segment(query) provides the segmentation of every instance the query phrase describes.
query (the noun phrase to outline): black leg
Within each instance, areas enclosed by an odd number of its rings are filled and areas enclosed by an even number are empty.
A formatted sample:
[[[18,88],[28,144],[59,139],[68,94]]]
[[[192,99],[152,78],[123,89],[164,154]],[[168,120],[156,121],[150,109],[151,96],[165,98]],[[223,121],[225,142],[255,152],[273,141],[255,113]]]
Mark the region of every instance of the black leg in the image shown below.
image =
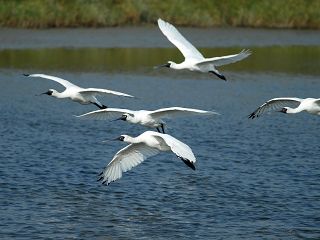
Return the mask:
[[[94,102],[95,103],[91,103],[97,106],[98,108],[102,109],[106,109],[108,107],[104,105],[101,106]]]
[[[221,79],[226,81],[226,80],[225,76],[222,75],[217,73],[214,71],[210,71],[208,72],[212,73]]]
[[[164,128],[164,124],[163,123],[161,124],[162,132],[165,134]]]
[[[161,133],[161,132],[158,127],[156,128],[159,133]]]

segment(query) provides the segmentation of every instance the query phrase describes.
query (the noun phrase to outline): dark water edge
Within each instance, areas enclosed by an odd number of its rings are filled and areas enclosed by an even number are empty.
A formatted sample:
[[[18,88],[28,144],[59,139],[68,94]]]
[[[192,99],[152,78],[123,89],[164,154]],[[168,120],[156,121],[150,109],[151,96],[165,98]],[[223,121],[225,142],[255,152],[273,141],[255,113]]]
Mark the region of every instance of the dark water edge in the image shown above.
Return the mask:
[[[27,49],[50,48],[167,48],[173,46],[156,26],[150,27],[140,27],[90,28],[46,29],[40,30],[22,29],[0,28],[0,49]],[[290,46],[294,45],[303,46],[319,46],[320,30],[301,30],[242,28],[179,28],[180,33],[196,47],[207,48],[222,47],[248,47],[246,48],[269,46]]]
[[[68,79],[82,86],[96,86],[127,92],[139,97],[136,101],[109,97],[100,100],[109,106],[133,109],[154,109],[167,106],[184,106],[218,111],[223,115],[212,118],[193,118],[168,121],[170,134],[190,145],[197,158],[196,171],[192,171],[173,155],[164,153],[156,156],[124,174],[123,178],[107,187],[96,182],[97,175],[124,144],[117,142],[106,144],[100,141],[126,133],[138,136],[145,128],[120,122],[86,121],[77,120],[72,116],[96,109],[91,106],[85,106],[67,101],[61,101],[45,96],[39,98],[34,95],[57,85],[44,79],[26,79],[18,73],[21,69],[0,71],[0,137],[0,187],[0,234],[5,239],[63,238],[98,239],[284,239],[292,240],[305,239],[316,239],[320,238],[319,217],[320,186],[319,141],[319,117],[301,113],[292,117],[279,113],[270,114],[255,120],[246,119],[248,114],[269,98],[283,96],[316,97],[320,94],[318,76],[297,76],[285,74],[262,74],[242,72],[228,72],[233,81],[226,82],[218,80],[194,78],[194,74],[176,81],[169,76],[148,76],[136,74],[118,74],[67,72],[52,72],[52,74]]]
[[[18,50],[14,49],[0,50],[0,68],[10,69],[18,69],[26,71],[39,72],[61,71],[102,72],[111,73],[122,72],[152,75],[157,74],[168,74],[175,75],[175,72],[168,69],[155,71],[152,67],[172,60],[178,62],[183,61],[183,57],[177,49],[171,48],[60,48],[54,49],[22,49]],[[272,47],[260,47],[250,48],[252,55],[248,58],[240,62],[220,67],[220,71],[235,71],[265,73],[266,72],[309,75],[320,75],[319,61],[320,57],[320,46],[274,46]],[[200,51],[206,56],[212,57],[217,56],[230,55],[240,52],[242,48],[200,48]],[[202,77],[199,73],[194,76]],[[191,73],[189,71],[186,76]]]

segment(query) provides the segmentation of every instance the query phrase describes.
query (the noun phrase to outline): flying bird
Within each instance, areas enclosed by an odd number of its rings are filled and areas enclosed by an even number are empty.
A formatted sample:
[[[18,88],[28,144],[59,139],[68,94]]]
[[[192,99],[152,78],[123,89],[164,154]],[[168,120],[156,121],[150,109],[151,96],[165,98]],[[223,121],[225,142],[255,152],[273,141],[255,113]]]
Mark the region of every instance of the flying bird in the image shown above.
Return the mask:
[[[94,111],[78,116],[77,117],[89,118],[93,119],[104,120],[110,119],[127,121],[127,122],[141,125],[152,128],[156,128],[159,133],[161,128],[163,134],[165,133],[164,129],[165,123],[162,119],[180,117],[184,117],[196,115],[208,115],[219,114],[212,111],[207,111],[196,109],[177,107],[171,107],[167,108],[158,109],[153,111],[143,110],[134,111],[132,110],[116,108],[111,108]]]
[[[162,20],[163,19],[158,19],[158,25],[163,34],[167,37],[169,41],[177,47],[183,55],[185,59],[184,62],[178,64],[172,61],[168,61],[167,63],[162,65],[156,66],[156,68],[162,67],[166,67],[178,70],[183,69],[188,69],[192,71],[205,72],[213,73],[221,79],[226,80],[225,76],[220,73],[216,68],[217,67],[239,61],[247,57],[251,54],[250,50],[243,50],[237,54],[224,56],[220,57],[206,58],[187,40],[183,37],[175,27],[169,23]]]
[[[58,98],[68,98],[72,100],[81,104],[93,104],[100,108],[100,109],[104,109],[108,107],[104,105],[99,102],[96,97],[98,95],[106,94],[110,94],[125,97],[133,97],[133,96],[123,93],[115,91],[105,89],[93,88],[82,88],[66,80],[53,76],[51,76],[43,74],[24,74],[24,76],[31,77],[38,77],[47,79],[52,80],[59,83],[65,87],[66,88],[63,92],[59,92],[53,89],[49,89],[48,91],[41,94],[39,95],[45,94]]]
[[[289,98],[274,98],[266,102],[259,107],[252,113],[248,116],[249,118],[253,119],[267,112],[274,111],[276,111],[289,114],[293,114],[298,113],[304,111],[311,114],[320,115],[320,99],[310,98],[303,99],[299,98],[293,98],[287,97]],[[288,107],[288,106],[292,106],[293,107]]]
[[[122,135],[116,139],[122,141],[126,142],[130,144],[117,152],[111,161],[99,175],[100,177],[97,181],[102,181],[103,185],[105,182],[107,185],[116,180],[122,178],[122,173],[130,170],[134,167],[141,163],[148,158],[158,154],[163,151],[171,151],[189,167],[195,170],[194,163],[197,161],[190,147],[189,146],[168,134],[164,134],[152,131],[147,131],[136,137],[132,137],[127,135]]]

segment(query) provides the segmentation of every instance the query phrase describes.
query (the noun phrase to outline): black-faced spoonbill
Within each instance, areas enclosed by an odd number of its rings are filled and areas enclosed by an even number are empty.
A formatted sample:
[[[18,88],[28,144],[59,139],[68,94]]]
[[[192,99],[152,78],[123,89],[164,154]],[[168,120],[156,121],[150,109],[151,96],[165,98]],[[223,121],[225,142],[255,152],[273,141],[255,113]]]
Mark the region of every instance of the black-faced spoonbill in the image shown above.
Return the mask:
[[[239,61],[249,56],[252,53],[248,50],[243,50],[237,54],[224,56],[220,57],[206,58],[188,41],[184,38],[174,26],[169,23],[162,20],[163,19],[158,19],[158,25],[163,34],[168,38],[168,40],[178,48],[185,58],[184,62],[178,64],[174,62],[169,61],[165,64],[157,66],[155,67],[166,67],[178,70],[183,69],[188,69],[192,71],[204,72],[208,73],[209,72],[214,74],[221,79],[226,80],[225,76],[220,73],[216,68],[217,67]]]
[[[139,124],[148,127],[152,128],[156,128],[159,133],[161,128],[162,132],[165,133],[164,130],[165,122],[162,120],[167,118],[184,117],[196,115],[211,115],[215,114],[219,115],[218,113],[211,111],[207,111],[196,109],[177,107],[171,107],[169,108],[165,108],[154,110],[155,111],[141,110],[135,111],[126,109],[112,108],[105,109],[93,111],[76,117],[81,117],[94,119],[101,120],[113,119],[126,121],[130,123]]]
[[[272,111],[272,110],[280,112],[289,114],[293,114],[298,113],[304,111],[308,113],[316,115],[320,115],[320,99],[310,98],[303,99],[299,98],[274,98],[270,100],[269,100],[256,109],[255,111],[248,116],[249,118],[254,119],[255,117],[259,117],[263,113]],[[292,105],[296,108],[286,107],[289,105]]]
[[[168,134],[164,134],[152,131],[147,131],[136,137],[131,137],[127,135],[121,135],[117,140],[126,142],[130,144],[117,152],[111,161],[100,174],[98,181],[102,181],[102,183],[110,184],[112,182],[122,177],[122,173],[130,170],[134,167],[141,163],[148,158],[157,154],[163,151],[171,151],[188,166],[194,170],[195,170],[194,163],[197,161],[190,147],[189,146]]]
[[[31,77],[37,77],[49,79],[59,83],[65,87],[66,88],[63,92],[59,92],[53,89],[49,89],[47,92],[41,93],[58,98],[68,98],[72,100],[81,104],[93,104],[100,108],[100,109],[104,109],[107,108],[107,107],[99,102],[96,97],[98,95],[106,94],[110,94],[125,97],[133,97],[133,96],[123,93],[115,91],[105,89],[91,88],[82,88],[66,80],[53,76],[51,76],[43,74],[24,74],[24,76]]]

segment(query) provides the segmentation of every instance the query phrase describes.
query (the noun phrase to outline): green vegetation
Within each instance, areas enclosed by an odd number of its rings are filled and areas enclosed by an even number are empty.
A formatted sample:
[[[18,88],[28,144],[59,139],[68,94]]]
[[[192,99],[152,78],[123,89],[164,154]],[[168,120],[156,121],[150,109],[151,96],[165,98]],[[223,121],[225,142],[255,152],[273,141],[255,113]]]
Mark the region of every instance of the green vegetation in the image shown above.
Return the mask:
[[[203,27],[224,26],[262,27],[273,28],[305,28],[320,29],[320,0],[100,0],[0,0],[0,26],[5,27],[39,28],[62,27],[101,27],[114,26],[154,24],[159,17],[178,25]]]

